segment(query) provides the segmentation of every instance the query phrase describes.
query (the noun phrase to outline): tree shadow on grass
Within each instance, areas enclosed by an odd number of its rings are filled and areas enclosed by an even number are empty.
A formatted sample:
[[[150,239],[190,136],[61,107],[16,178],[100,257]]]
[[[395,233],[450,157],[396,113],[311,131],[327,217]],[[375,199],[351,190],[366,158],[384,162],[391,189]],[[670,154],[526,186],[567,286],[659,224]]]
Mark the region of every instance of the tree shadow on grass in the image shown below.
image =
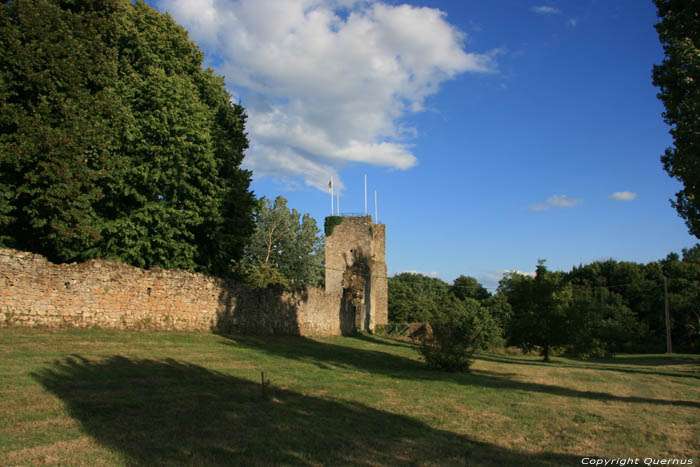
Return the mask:
[[[322,368],[356,369],[399,379],[453,381],[460,384],[499,389],[507,388],[519,391],[524,391],[587,399],[628,403],[642,403],[700,408],[700,402],[694,401],[658,399],[630,396],[619,396],[604,392],[586,391],[560,386],[518,381],[509,378],[512,374],[475,372],[461,374],[427,370],[423,362],[387,352],[333,344],[300,337],[274,337],[222,336],[228,338],[227,345],[247,347],[266,354],[317,365]]]
[[[550,362],[524,360],[520,358],[500,355],[491,355],[481,354],[477,357],[482,360],[510,364],[539,366],[556,367],[576,369],[584,369],[600,371],[608,371],[624,373],[650,375],[700,379],[700,373],[686,371],[682,370],[674,371],[660,371],[653,369],[649,370],[626,368],[617,365],[628,365],[629,356],[619,359],[605,359],[593,360],[571,359],[580,363],[572,364],[554,360]],[[666,363],[666,365],[679,365],[698,364],[700,360],[686,359],[680,359],[673,363]],[[639,362],[634,364],[641,365]]]
[[[405,348],[416,349],[416,344],[409,341],[405,341],[386,337],[381,338],[367,334],[362,333],[358,333],[347,336],[347,338],[354,339],[369,343],[393,347],[401,348]]]
[[[507,449],[434,428],[412,418],[381,411],[358,403],[329,398],[310,397],[287,390],[268,388],[270,398],[262,399],[260,384],[217,372],[192,364],[175,361],[138,360],[115,356],[102,360],[90,360],[74,356],[32,375],[41,385],[61,399],[72,417],[79,421],[86,433],[102,445],[123,455],[125,464],[148,465],[383,465],[406,464],[459,465],[577,465],[580,457],[553,453],[532,455]]]

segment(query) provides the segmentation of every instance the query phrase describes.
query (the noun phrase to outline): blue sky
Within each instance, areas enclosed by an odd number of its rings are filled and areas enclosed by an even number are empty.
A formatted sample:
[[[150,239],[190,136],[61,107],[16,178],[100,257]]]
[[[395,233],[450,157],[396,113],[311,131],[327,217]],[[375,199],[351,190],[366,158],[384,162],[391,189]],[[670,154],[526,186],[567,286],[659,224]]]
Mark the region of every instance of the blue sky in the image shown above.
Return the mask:
[[[664,57],[653,25],[657,20],[651,0],[528,1],[524,0],[371,2],[350,0],[161,0],[151,5],[172,14],[204,51],[207,63],[225,78],[229,92],[248,109],[251,146],[244,164],[254,172],[253,190],[257,196],[286,196],[290,206],[314,216],[321,226],[330,209],[327,181],[334,176],[342,212],[364,212],[363,177],[367,174],[370,210],[374,212],[374,189],[378,192],[379,220],[387,225],[387,258],[390,274],[409,270],[434,275],[450,282],[460,274],[473,276],[492,288],[505,270],[533,271],[538,258],[546,258],[551,269],[565,270],[603,258],[649,263],[697,243],[668,201],[681,186],[663,171],[659,157],[672,142],[662,118],[663,107],[651,82],[651,68]]]

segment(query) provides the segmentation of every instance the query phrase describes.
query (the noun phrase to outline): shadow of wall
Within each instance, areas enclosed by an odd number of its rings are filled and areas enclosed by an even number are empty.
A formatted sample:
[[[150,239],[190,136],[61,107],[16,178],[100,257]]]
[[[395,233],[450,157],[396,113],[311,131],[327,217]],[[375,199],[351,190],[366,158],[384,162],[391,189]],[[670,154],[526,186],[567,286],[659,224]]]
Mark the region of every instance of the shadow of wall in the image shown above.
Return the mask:
[[[261,341],[251,337],[238,336],[230,339],[228,345],[239,347],[247,347],[277,357],[306,362],[313,362],[320,367],[335,367],[387,376],[395,380],[420,381],[426,380],[449,381],[467,386],[538,393],[572,398],[578,400],[589,400],[685,407],[695,409],[700,408],[700,402],[694,400],[662,399],[631,395],[620,395],[612,393],[593,391],[586,391],[570,387],[541,383],[520,381],[507,374],[473,370],[468,373],[448,373],[436,371],[426,371],[424,362],[377,349],[361,348],[334,343],[307,339],[277,339]],[[366,335],[357,335],[352,338],[385,346],[402,346],[415,347],[407,343],[390,343],[386,340]],[[477,359],[490,360],[495,358],[489,355],[478,355]],[[522,360],[502,361],[506,363],[531,364]],[[558,362],[549,366],[559,366]]]
[[[311,396],[273,387],[269,388],[271,400],[261,399],[260,384],[184,362],[131,359],[115,356],[100,360],[89,360],[75,356],[52,364],[32,376],[48,391],[60,398],[72,418],[78,421],[86,434],[111,451],[119,453],[125,465],[411,465],[574,465],[579,457],[557,453],[532,454],[511,450],[432,427],[410,417],[376,409],[357,402]]]

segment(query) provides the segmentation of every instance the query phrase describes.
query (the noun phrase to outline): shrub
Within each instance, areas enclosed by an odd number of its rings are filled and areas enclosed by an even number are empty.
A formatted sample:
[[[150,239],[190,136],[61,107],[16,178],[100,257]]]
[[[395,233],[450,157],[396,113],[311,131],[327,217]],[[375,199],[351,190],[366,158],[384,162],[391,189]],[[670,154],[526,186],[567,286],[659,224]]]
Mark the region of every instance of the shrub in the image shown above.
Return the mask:
[[[502,330],[487,308],[481,306],[476,300],[470,299],[460,300],[450,296],[446,302],[442,310],[430,323],[432,334],[428,334],[423,338],[420,350],[429,368],[457,372],[468,371],[472,361],[473,354],[478,350],[485,350],[491,347],[502,343]]]

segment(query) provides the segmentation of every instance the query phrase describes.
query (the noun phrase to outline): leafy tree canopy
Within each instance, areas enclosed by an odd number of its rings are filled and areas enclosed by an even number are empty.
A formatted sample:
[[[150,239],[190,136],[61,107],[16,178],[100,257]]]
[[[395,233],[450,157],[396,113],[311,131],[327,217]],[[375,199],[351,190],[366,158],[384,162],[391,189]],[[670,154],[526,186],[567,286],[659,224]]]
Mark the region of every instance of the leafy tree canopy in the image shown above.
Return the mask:
[[[479,302],[471,298],[459,299],[452,295],[448,295],[439,312],[430,319],[432,334],[427,335],[423,340],[420,350],[429,368],[451,371],[468,371],[474,353],[479,350],[485,350],[495,345],[500,345],[502,341],[502,330],[487,308],[482,306]]]
[[[683,189],[676,194],[676,200],[671,203],[685,220],[690,232],[700,239],[700,13],[700,0],[654,0],[660,20],[656,28],[665,53],[664,62],[653,67],[653,84],[660,89],[658,96],[665,105],[664,121],[671,126],[670,132],[674,141],[674,146],[667,149],[661,159],[665,170],[684,185]]]
[[[160,13],[141,1],[116,0],[92,1],[27,0],[0,4],[0,177],[0,244],[40,253],[57,262],[100,257],[116,259],[141,267],[155,265],[229,274],[232,261],[240,257],[253,227],[252,214],[255,199],[249,191],[250,173],[239,168],[248,143],[244,132],[245,114],[243,108],[232,103],[221,78],[202,68],[203,54],[169,15]]]
[[[449,285],[438,278],[429,277],[421,274],[405,272],[388,278],[388,313],[390,322],[426,322],[432,317],[437,315],[447,299],[449,292]]]
[[[604,356],[622,352],[663,352],[666,348],[666,337],[664,276],[668,286],[673,349],[677,352],[700,352],[700,244],[682,251],[682,256],[672,252],[664,260],[643,264],[611,260],[599,261],[573,268],[569,273],[550,273],[551,279],[557,281],[561,290],[556,296],[560,300],[561,312],[555,315],[561,340],[557,346],[580,356]],[[498,294],[482,303],[492,307],[492,313],[507,331],[508,341],[527,350],[543,344],[526,344],[536,340],[531,335],[533,331],[547,329],[535,323],[547,317],[550,309],[538,303],[538,294],[542,291],[535,278],[519,274],[507,274],[500,283]],[[512,310],[489,304],[494,300],[506,298]],[[538,268],[538,276],[543,269]]]
[[[244,266],[249,278],[257,278],[253,283],[258,286],[264,286],[270,283],[280,283],[284,285],[297,284],[319,284],[324,276],[324,241],[316,222],[309,214],[302,215],[295,209],[290,210],[284,197],[279,196],[273,201],[265,197],[259,200],[254,214],[255,222],[255,230],[245,251]]]
[[[487,299],[491,296],[487,289],[482,286],[475,278],[468,276],[461,275],[455,279],[452,285],[448,290],[456,297],[463,300],[467,298],[471,298],[479,301]]]
[[[628,307],[624,305],[622,296],[604,287],[575,287],[573,299],[568,310],[569,328],[567,333],[569,336],[568,351],[576,355],[586,357],[606,357],[622,351],[629,351],[632,343],[640,336],[642,328],[635,315]]]
[[[541,349],[545,361],[549,360],[550,353],[553,349],[566,345],[569,339],[567,315],[568,307],[572,298],[572,287],[565,282],[563,273],[548,271],[542,259],[538,264],[534,278],[529,276],[513,273],[506,275],[499,284],[499,291],[507,296],[512,307],[513,317],[509,331],[509,337],[512,344],[519,346],[526,351],[530,351],[537,347]]]

